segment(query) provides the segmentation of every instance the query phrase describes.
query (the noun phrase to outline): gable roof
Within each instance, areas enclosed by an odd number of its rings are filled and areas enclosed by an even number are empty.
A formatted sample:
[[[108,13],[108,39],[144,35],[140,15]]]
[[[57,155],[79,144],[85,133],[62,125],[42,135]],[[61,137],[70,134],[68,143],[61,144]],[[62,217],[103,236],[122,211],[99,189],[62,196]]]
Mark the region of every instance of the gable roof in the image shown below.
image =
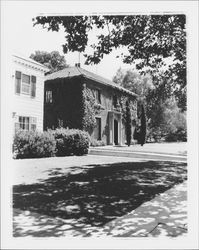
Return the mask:
[[[59,71],[52,73],[53,74],[46,75],[46,81],[51,80],[62,78],[70,78],[78,76],[82,76],[88,79],[94,80],[95,81],[103,85],[113,87],[111,88],[117,89],[121,91],[136,97],[138,95],[124,88],[109,80],[98,75],[88,71],[82,68],[78,67],[74,66],[76,67],[69,67]]]
[[[34,60],[30,58],[17,54],[12,54],[13,57],[19,60],[23,60],[21,61],[25,62],[30,65],[30,64],[35,66],[32,67],[38,67],[44,71],[45,72],[49,71],[49,68],[42,64],[41,64]]]

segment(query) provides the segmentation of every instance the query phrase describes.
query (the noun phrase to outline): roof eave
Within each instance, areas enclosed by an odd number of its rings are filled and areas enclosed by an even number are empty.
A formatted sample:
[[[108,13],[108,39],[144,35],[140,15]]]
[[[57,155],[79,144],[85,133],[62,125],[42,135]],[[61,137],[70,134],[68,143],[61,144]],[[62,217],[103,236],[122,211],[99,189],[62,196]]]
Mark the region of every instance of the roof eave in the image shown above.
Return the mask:
[[[101,81],[97,80],[82,73],[82,75],[83,77],[88,79],[93,80],[102,84],[102,85],[116,89],[122,92],[126,92],[125,93],[130,95],[134,97],[138,97],[138,95],[126,89],[122,88],[112,85],[107,84]]]

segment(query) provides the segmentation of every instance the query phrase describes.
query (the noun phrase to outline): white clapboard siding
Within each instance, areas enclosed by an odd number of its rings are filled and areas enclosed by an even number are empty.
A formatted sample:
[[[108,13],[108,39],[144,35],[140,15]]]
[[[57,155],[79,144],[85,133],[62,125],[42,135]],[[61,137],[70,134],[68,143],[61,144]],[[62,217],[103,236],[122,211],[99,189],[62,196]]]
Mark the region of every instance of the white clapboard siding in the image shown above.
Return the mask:
[[[30,59],[27,59],[16,56],[13,56],[12,82],[13,88],[12,87],[13,93],[12,92],[13,98],[13,108],[12,112],[15,114],[15,119],[13,116],[13,123],[17,116],[22,116],[35,117],[37,120],[37,130],[43,131],[43,114],[44,92],[44,74],[47,70],[47,68],[37,63]],[[31,75],[36,76],[36,95],[35,97],[31,97],[30,95],[19,94],[15,94],[15,72],[19,70],[23,74]]]

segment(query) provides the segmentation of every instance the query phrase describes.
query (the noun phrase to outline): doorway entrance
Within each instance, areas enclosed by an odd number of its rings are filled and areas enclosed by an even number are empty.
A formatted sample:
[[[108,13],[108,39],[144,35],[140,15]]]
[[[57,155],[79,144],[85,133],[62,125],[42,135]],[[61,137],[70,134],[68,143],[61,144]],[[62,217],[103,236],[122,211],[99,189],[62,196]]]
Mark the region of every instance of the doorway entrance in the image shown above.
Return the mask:
[[[118,145],[118,121],[114,119],[114,144],[117,145]]]

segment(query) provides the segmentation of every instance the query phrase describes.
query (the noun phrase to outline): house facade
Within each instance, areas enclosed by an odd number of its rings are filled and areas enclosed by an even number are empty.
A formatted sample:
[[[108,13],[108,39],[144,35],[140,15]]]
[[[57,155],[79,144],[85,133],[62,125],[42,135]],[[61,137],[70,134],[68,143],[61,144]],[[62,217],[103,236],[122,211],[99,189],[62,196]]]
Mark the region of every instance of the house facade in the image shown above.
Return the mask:
[[[128,104],[131,110],[132,128],[132,135],[134,130],[137,117],[137,95],[102,77],[78,67],[70,67],[46,76],[44,99],[44,129],[54,129],[58,127],[86,129],[88,131],[92,139],[102,141],[107,145],[120,145],[126,143],[126,124],[125,120],[126,112],[126,105]],[[94,122],[94,126],[90,127],[88,126]]]
[[[44,87],[44,82],[45,72],[49,71],[46,67],[31,59],[16,55],[12,55],[12,101],[12,113],[13,129],[13,133],[15,133],[17,129],[32,130],[38,130],[43,131],[43,109]]]

